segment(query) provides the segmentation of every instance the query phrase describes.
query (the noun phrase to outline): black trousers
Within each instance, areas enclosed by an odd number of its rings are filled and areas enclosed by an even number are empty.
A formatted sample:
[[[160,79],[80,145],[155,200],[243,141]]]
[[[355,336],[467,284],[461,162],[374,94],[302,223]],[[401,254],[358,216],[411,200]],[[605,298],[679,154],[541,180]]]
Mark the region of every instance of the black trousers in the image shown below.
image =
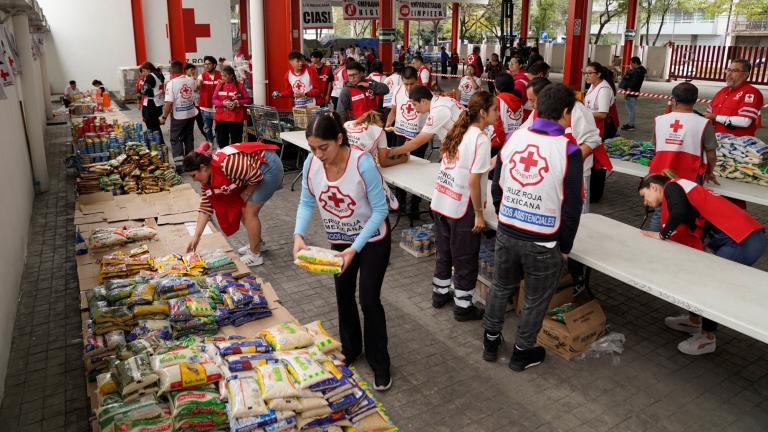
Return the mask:
[[[591,168],[590,191],[590,203],[598,203],[601,199],[603,195],[605,187],[607,173],[607,169],[599,169]]]
[[[170,135],[171,147],[174,161],[177,166],[182,165],[185,156],[194,150],[194,132],[195,118],[179,120],[171,118]]]
[[[452,278],[454,289],[454,301],[456,309],[467,308],[472,305],[472,299],[477,281],[479,266],[478,260],[481,240],[481,234],[471,232],[474,226],[475,216],[470,205],[464,216],[459,219],[451,219],[439,214],[435,213],[435,220],[437,255],[433,280],[433,292],[440,294],[448,294]]]
[[[153,101],[149,100],[147,105],[142,107],[142,117],[144,121],[148,131],[156,131],[160,132],[160,140],[161,144],[164,144],[164,140],[162,132],[160,125],[159,120],[162,115],[162,107],[155,106]]]
[[[367,361],[376,375],[385,375],[389,373],[390,359],[388,352],[388,341],[385,312],[380,299],[381,289],[391,253],[391,233],[378,242],[369,242],[355,257],[345,272],[334,277],[339,319],[339,327],[343,355],[351,360],[357,357],[365,350]],[[360,320],[355,294],[357,289],[358,272],[359,274],[359,291],[360,307],[363,313],[364,336],[361,331]],[[349,245],[334,245],[333,249],[339,251],[346,249]]]
[[[216,134],[216,141],[219,148],[227,147],[228,145],[242,142],[243,134],[243,122],[216,122],[215,130]]]
[[[196,118],[195,116],[195,121],[197,125],[198,129],[204,138],[207,139],[207,134],[206,136],[204,125],[204,121],[202,111],[198,106],[197,108],[198,112]]]

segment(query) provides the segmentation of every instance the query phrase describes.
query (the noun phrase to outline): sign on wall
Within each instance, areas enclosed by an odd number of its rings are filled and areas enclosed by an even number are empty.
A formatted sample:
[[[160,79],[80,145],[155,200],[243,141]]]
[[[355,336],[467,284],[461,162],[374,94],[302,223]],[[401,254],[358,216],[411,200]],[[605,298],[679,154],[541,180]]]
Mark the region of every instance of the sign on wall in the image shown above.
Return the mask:
[[[373,0],[344,0],[343,10],[345,20],[371,20],[379,18],[379,1]]]
[[[329,1],[313,0],[302,0],[302,13],[303,29],[333,29],[333,20],[332,7]]]
[[[214,2],[207,0],[183,0],[183,14],[186,55],[189,62],[202,65],[204,56],[211,55],[216,58],[224,57],[231,61],[233,55],[231,13],[228,7],[221,7],[220,2]]]
[[[441,1],[399,1],[397,6],[399,19],[404,20],[418,21],[441,20],[446,19],[445,7],[445,3]]]

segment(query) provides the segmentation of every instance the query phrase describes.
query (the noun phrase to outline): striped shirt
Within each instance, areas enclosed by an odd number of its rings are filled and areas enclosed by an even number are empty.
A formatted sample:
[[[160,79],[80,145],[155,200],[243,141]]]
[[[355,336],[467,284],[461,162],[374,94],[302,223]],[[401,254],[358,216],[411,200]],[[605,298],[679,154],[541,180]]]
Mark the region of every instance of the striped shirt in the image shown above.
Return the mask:
[[[251,153],[235,153],[228,156],[222,161],[221,168],[224,174],[235,184],[242,188],[253,185],[257,185],[263,180],[263,175],[260,169],[261,161],[257,155],[261,155],[261,152]],[[208,196],[203,193],[201,196],[199,211],[212,215],[213,209]],[[209,184],[205,184],[201,186],[203,192],[210,189]]]

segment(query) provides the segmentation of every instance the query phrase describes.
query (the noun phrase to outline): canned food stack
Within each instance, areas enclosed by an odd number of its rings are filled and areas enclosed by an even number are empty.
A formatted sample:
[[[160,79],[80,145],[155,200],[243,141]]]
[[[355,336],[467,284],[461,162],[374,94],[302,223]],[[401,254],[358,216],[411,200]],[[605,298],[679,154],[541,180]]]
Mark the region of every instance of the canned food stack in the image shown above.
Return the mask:
[[[433,229],[433,224],[426,224],[421,226],[407,229],[402,232],[400,246],[412,255],[418,257],[424,257],[432,255],[436,252],[435,239],[435,235]]]
[[[488,281],[492,281],[494,277],[495,271],[494,257],[495,251],[495,239],[482,239],[479,255],[479,274]]]

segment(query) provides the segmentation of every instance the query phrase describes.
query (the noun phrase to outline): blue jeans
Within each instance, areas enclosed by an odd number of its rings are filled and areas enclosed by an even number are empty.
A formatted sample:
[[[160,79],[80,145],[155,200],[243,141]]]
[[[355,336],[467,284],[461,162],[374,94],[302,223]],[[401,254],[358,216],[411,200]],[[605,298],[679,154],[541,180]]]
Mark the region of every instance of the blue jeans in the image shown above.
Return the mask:
[[[650,219],[649,224],[648,231],[655,232],[661,232],[661,207],[655,209]]]
[[[282,188],[283,172],[283,165],[278,155],[273,151],[269,150],[264,152],[264,157],[267,163],[262,163],[260,167],[263,177],[261,182],[251,195],[248,201],[255,203],[264,203],[268,201],[276,191]]]
[[[707,245],[713,251],[715,255],[735,262],[749,266],[753,265],[762,255],[766,247],[767,240],[763,230],[756,230],[748,236],[740,243],[736,243],[732,238],[721,232],[712,235]]]
[[[214,116],[214,112],[204,111],[206,110],[201,110],[203,119],[203,127],[205,136],[209,143],[213,144],[214,142],[215,136],[213,128]]]
[[[628,116],[627,125],[633,126],[635,125],[636,111],[637,97],[625,97],[625,105]]]

